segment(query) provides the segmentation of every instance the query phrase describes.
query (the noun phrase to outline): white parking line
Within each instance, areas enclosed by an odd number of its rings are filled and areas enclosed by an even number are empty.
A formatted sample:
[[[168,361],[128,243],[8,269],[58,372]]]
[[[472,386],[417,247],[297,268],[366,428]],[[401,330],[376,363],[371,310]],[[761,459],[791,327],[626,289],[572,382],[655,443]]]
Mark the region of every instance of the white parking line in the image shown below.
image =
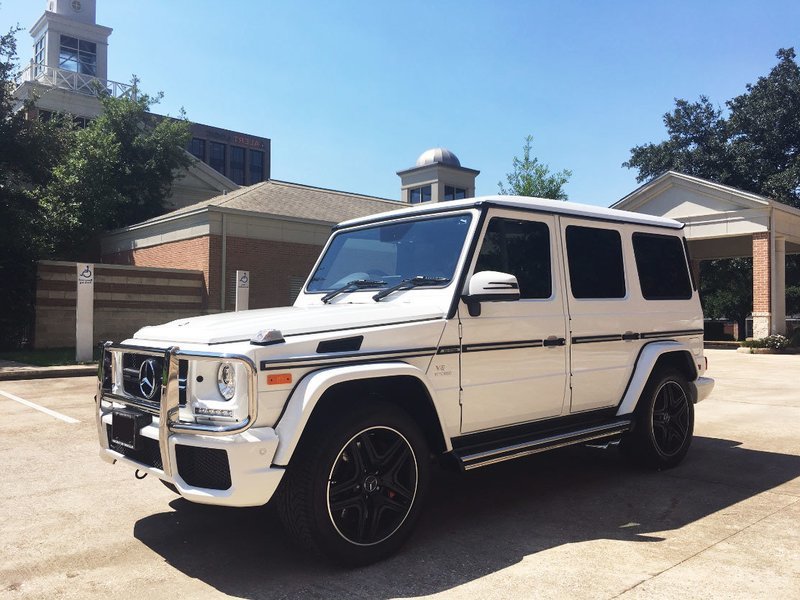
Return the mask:
[[[76,424],[81,421],[41,406],[12,394],[0,390],[0,395],[39,411],[66,422],[72,424]]]

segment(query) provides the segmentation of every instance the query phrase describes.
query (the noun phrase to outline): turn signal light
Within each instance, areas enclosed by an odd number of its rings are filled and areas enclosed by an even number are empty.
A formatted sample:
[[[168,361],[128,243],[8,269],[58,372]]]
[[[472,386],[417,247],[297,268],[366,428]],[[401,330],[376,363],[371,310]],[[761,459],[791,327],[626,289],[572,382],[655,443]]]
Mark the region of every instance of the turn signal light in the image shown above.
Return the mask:
[[[267,385],[277,385],[292,384],[292,373],[284,373],[282,374],[271,374],[267,376]]]

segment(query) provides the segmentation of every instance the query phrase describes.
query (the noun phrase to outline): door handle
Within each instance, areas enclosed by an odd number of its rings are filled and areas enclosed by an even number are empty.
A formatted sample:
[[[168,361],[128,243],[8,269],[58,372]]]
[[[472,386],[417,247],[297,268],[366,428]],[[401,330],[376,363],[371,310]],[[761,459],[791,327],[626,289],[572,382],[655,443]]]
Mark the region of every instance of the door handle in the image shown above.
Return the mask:
[[[561,346],[565,345],[565,338],[560,338],[556,336],[550,336],[543,341],[543,347],[550,347]]]

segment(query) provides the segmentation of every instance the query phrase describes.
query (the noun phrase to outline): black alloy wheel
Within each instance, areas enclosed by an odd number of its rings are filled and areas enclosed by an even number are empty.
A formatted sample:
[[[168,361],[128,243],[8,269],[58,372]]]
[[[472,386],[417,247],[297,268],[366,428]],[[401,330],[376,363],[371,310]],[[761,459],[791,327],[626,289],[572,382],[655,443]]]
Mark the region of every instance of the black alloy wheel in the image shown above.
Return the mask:
[[[670,380],[663,383],[657,391],[653,408],[653,432],[655,445],[663,456],[668,457],[676,455],[683,446],[689,433],[689,407],[690,401],[682,386],[675,381]]]
[[[417,461],[410,443],[400,432],[389,427],[377,426],[363,430],[351,438],[340,451],[332,467],[328,483],[328,513],[337,532],[348,542],[362,546],[369,546],[377,544],[391,536],[405,521],[414,502],[417,488],[418,474]]]
[[[327,408],[318,419],[312,418],[287,468],[276,497],[276,508],[286,530],[292,540],[305,549],[347,566],[359,566],[376,562],[396,552],[411,534],[419,518],[430,475],[430,453],[427,439],[416,421],[397,405],[372,397],[368,403],[346,399]]]
[[[688,452],[692,439],[694,423],[694,406],[690,391],[690,384],[680,371],[673,369],[662,369],[652,374],[641,395],[634,413],[634,425],[632,430],[624,435],[621,441],[620,448],[623,454],[635,462],[648,467],[659,469],[671,468],[679,464]]]

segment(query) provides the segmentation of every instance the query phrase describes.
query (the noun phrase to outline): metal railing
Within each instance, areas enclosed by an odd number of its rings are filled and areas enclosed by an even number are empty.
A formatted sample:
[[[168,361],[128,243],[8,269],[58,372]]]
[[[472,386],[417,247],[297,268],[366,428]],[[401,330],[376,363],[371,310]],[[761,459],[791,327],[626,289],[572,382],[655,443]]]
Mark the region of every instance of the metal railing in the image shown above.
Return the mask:
[[[47,87],[62,89],[89,96],[111,96],[117,98],[129,98],[135,100],[137,95],[136,85],[100,79],[96,77],[32,62],[30,65],[17,74],[14,81],[16,90],[27,82],[37,83]]]

